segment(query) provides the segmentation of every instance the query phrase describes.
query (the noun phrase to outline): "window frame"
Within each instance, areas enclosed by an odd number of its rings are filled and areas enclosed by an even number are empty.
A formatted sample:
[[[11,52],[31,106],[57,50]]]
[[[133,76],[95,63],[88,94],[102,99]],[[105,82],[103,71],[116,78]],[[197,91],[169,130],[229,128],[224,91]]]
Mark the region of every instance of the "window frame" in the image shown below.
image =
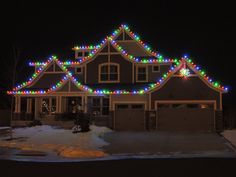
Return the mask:
[[[137,65],[136,68],[136,82],[148,82],[148,66],[146,65]],[[139,74],[138,69],[142,67],[143,68],[145,68],[146,72],[145,71],[146,77],[146,79],[144,80],[139,80],[138,78]]]
[[[83,51],[78,50],[76,53],[76,58],[82,58],[83,56]]]
[[[99,64],[99,83],[119,83],[120,81],[120,65],[117,63],[101,63],[103,64]],[[108,79],[106,80],[102,80],[101,77],[101,70],[103,66],[108,66],[108,72],[107,70]],[[116,66],[117,68],[117,80],[110,80],[110,76],[111,74],[115,74],[116,73],[111,73],[110,70],[111,70],[110,66]]]
[[[152,72],[155,73],[159,73],[160,71],[160,65],[158,63],[157,65],[153,65],[152,68]],[[158,71],[155,71],[154,68],[156,66],[158,66]]]
[[[96,109],[99,110],[99,114],[94,116],[97,117],[101,117],[99,116],[104,117],[108,117],[110,114],[110,98],[102,97],[92,97],[91,100],[92,100],[91,103],[91,109],[94,110]],[[100,105],[94,105],[94,100],[97,100],[99,104]],[[108,109],[108,114],[102,114],[104,113],[104,109]],[[109,105],[105,105],[104,103],[107,98],[108,104]],[[92,112],[94,112],[93,110]]]
[[[40,107],[41,111],[40,112],[46,115],[55,115],[57,112],[57,105],[58,107],[57,102],[57,98],[55,97],[45,97],[41,99],[41,102]],[[48,100],[48,112],[44,112],[43,109],[43,107],[46,107],[44,106],[43,105],[43,100]],[[53,105],[53,98],[55,101],[55,105]],[[52,108],[54,108],[54,111],[52,111]]]
[[[76,68],[75,66],[75,74],[82,74],[82,67],[81,66],[77,66]],[[77,70],[79,67],[81,70],[79,73]]]

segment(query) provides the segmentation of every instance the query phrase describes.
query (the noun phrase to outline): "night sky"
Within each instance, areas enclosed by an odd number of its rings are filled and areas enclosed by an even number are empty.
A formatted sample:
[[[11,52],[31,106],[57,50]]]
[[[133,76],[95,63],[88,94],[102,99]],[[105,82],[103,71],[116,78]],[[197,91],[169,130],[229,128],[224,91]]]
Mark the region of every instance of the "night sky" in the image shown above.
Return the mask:
[[[71,49],[74,45],[95,44],[99,42],[122,24],[126,24],[130,27],[132,31],[140,35],[142,40],[165,57],[180,57],[186,54],[196,63],[203,67],[211,77],[230,87],[230,93],[225,95],[226,105],[232,103],[236,86],[235,80],[233,75],[235,55],[235,39],[236,29],[233,27],[236,20],[233,15],[234,12],[233,5],[225,2],[218,3],[214,1],[206,3],[198,1],[179,2],[163,1],[150,1],[146,0],[142,2],[134,1],[100,1],[96,2],[90,1],[65,1],[61,2],[57,1],[25,1],[12,1],[8,3],[0,5],[1,25],[1,61],[7,60],[11,58],[12,54],[11,45],[16,46],[20,52],[21,68],[23,68],[17,80],[20,82],[26,80],[33,73],[33,68],[28,67],[28,61],[41,60],[46,60],[50,55],[54,54],[63,60],[70,58],[73,59],[73,52]]]

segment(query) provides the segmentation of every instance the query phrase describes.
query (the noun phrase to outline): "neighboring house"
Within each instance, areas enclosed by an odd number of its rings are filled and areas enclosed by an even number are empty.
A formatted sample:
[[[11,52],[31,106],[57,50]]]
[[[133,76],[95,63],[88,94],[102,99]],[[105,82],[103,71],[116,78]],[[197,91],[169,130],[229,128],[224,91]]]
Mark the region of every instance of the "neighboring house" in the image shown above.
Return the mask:
[[[40,119],[45,122],[52,121],[56,124],[57,120],[63,120],[68,113],[73,112],[73,106],[79,104],[84,112],[91,115],[95,124],[106,126],[116,130],[125,130],[129,131],[138,130],[188,131],[215,131],[222,130],[223,123],[222,110],[222,94],[227,92],[227,88],[222,86],[218,83],[213,81],[197,66],[189,58],[185,57],[179,60],[175,59],[165,59],[160,55],[154,52],[144,43],[125,25],[120,25],[122,26],[110,36],[105,39],[97,46],[92,46],[74,47],[75,57],[74,61],[60,61],[54,55],[47,62],[40,62],[30,63],[30,65],[35,67],[35,72],[31,78],[26,82],[18,86],[8,93],[14,95],[15,99],[15,112],[13,124],[17,125],[26,120]]]

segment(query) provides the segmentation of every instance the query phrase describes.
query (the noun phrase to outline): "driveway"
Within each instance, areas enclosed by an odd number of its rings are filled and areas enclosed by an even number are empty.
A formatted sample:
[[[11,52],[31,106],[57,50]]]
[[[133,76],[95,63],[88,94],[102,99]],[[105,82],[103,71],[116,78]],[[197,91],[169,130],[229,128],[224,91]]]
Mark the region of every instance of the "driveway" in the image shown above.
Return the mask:
[[[140,154],[145,154],[149,155],[153,154],[158,155],[192,155],[208,157],[211,156],[216,157],[220,156],[227,157],[231,157],[236,156],[235,150],[226,139],[216,133],[182,133],[160,132],[113,132],[105,134],[104,139],[109,145],[102,148],[106,151],[105,152],[112,155],[123,154],[131,154],[135,155]]]

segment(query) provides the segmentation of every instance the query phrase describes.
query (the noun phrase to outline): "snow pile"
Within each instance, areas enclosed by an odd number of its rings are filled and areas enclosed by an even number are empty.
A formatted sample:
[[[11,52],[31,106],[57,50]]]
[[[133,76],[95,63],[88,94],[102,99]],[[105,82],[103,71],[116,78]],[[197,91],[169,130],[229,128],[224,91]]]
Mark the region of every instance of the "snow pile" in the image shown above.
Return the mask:
[[[222,134],[225,138],[231,142],[235,147],[236,145],[236,130],[225,130]]]
[[[81,133],[73,134],[71,130],[60,129],[51,127],[52,126],[45,125],[41,126],[22,128],[17,128],[13,130],[13,137],[16,139],[9,141],[7,141],[2,138],[0,140],[0,146],[3,147],[17,148],[23,150],[30,150],[48,152],[48,153],[53,152],[59,155],[64,157],[89,158],[98,157],[102,157],[107,155],[101,149],[102,146],[108,145],[108,143],[103,140],[102,137],[104,134],[112,131],[108,128],[104,127],[90,126],[90,131],[85,133]]]

